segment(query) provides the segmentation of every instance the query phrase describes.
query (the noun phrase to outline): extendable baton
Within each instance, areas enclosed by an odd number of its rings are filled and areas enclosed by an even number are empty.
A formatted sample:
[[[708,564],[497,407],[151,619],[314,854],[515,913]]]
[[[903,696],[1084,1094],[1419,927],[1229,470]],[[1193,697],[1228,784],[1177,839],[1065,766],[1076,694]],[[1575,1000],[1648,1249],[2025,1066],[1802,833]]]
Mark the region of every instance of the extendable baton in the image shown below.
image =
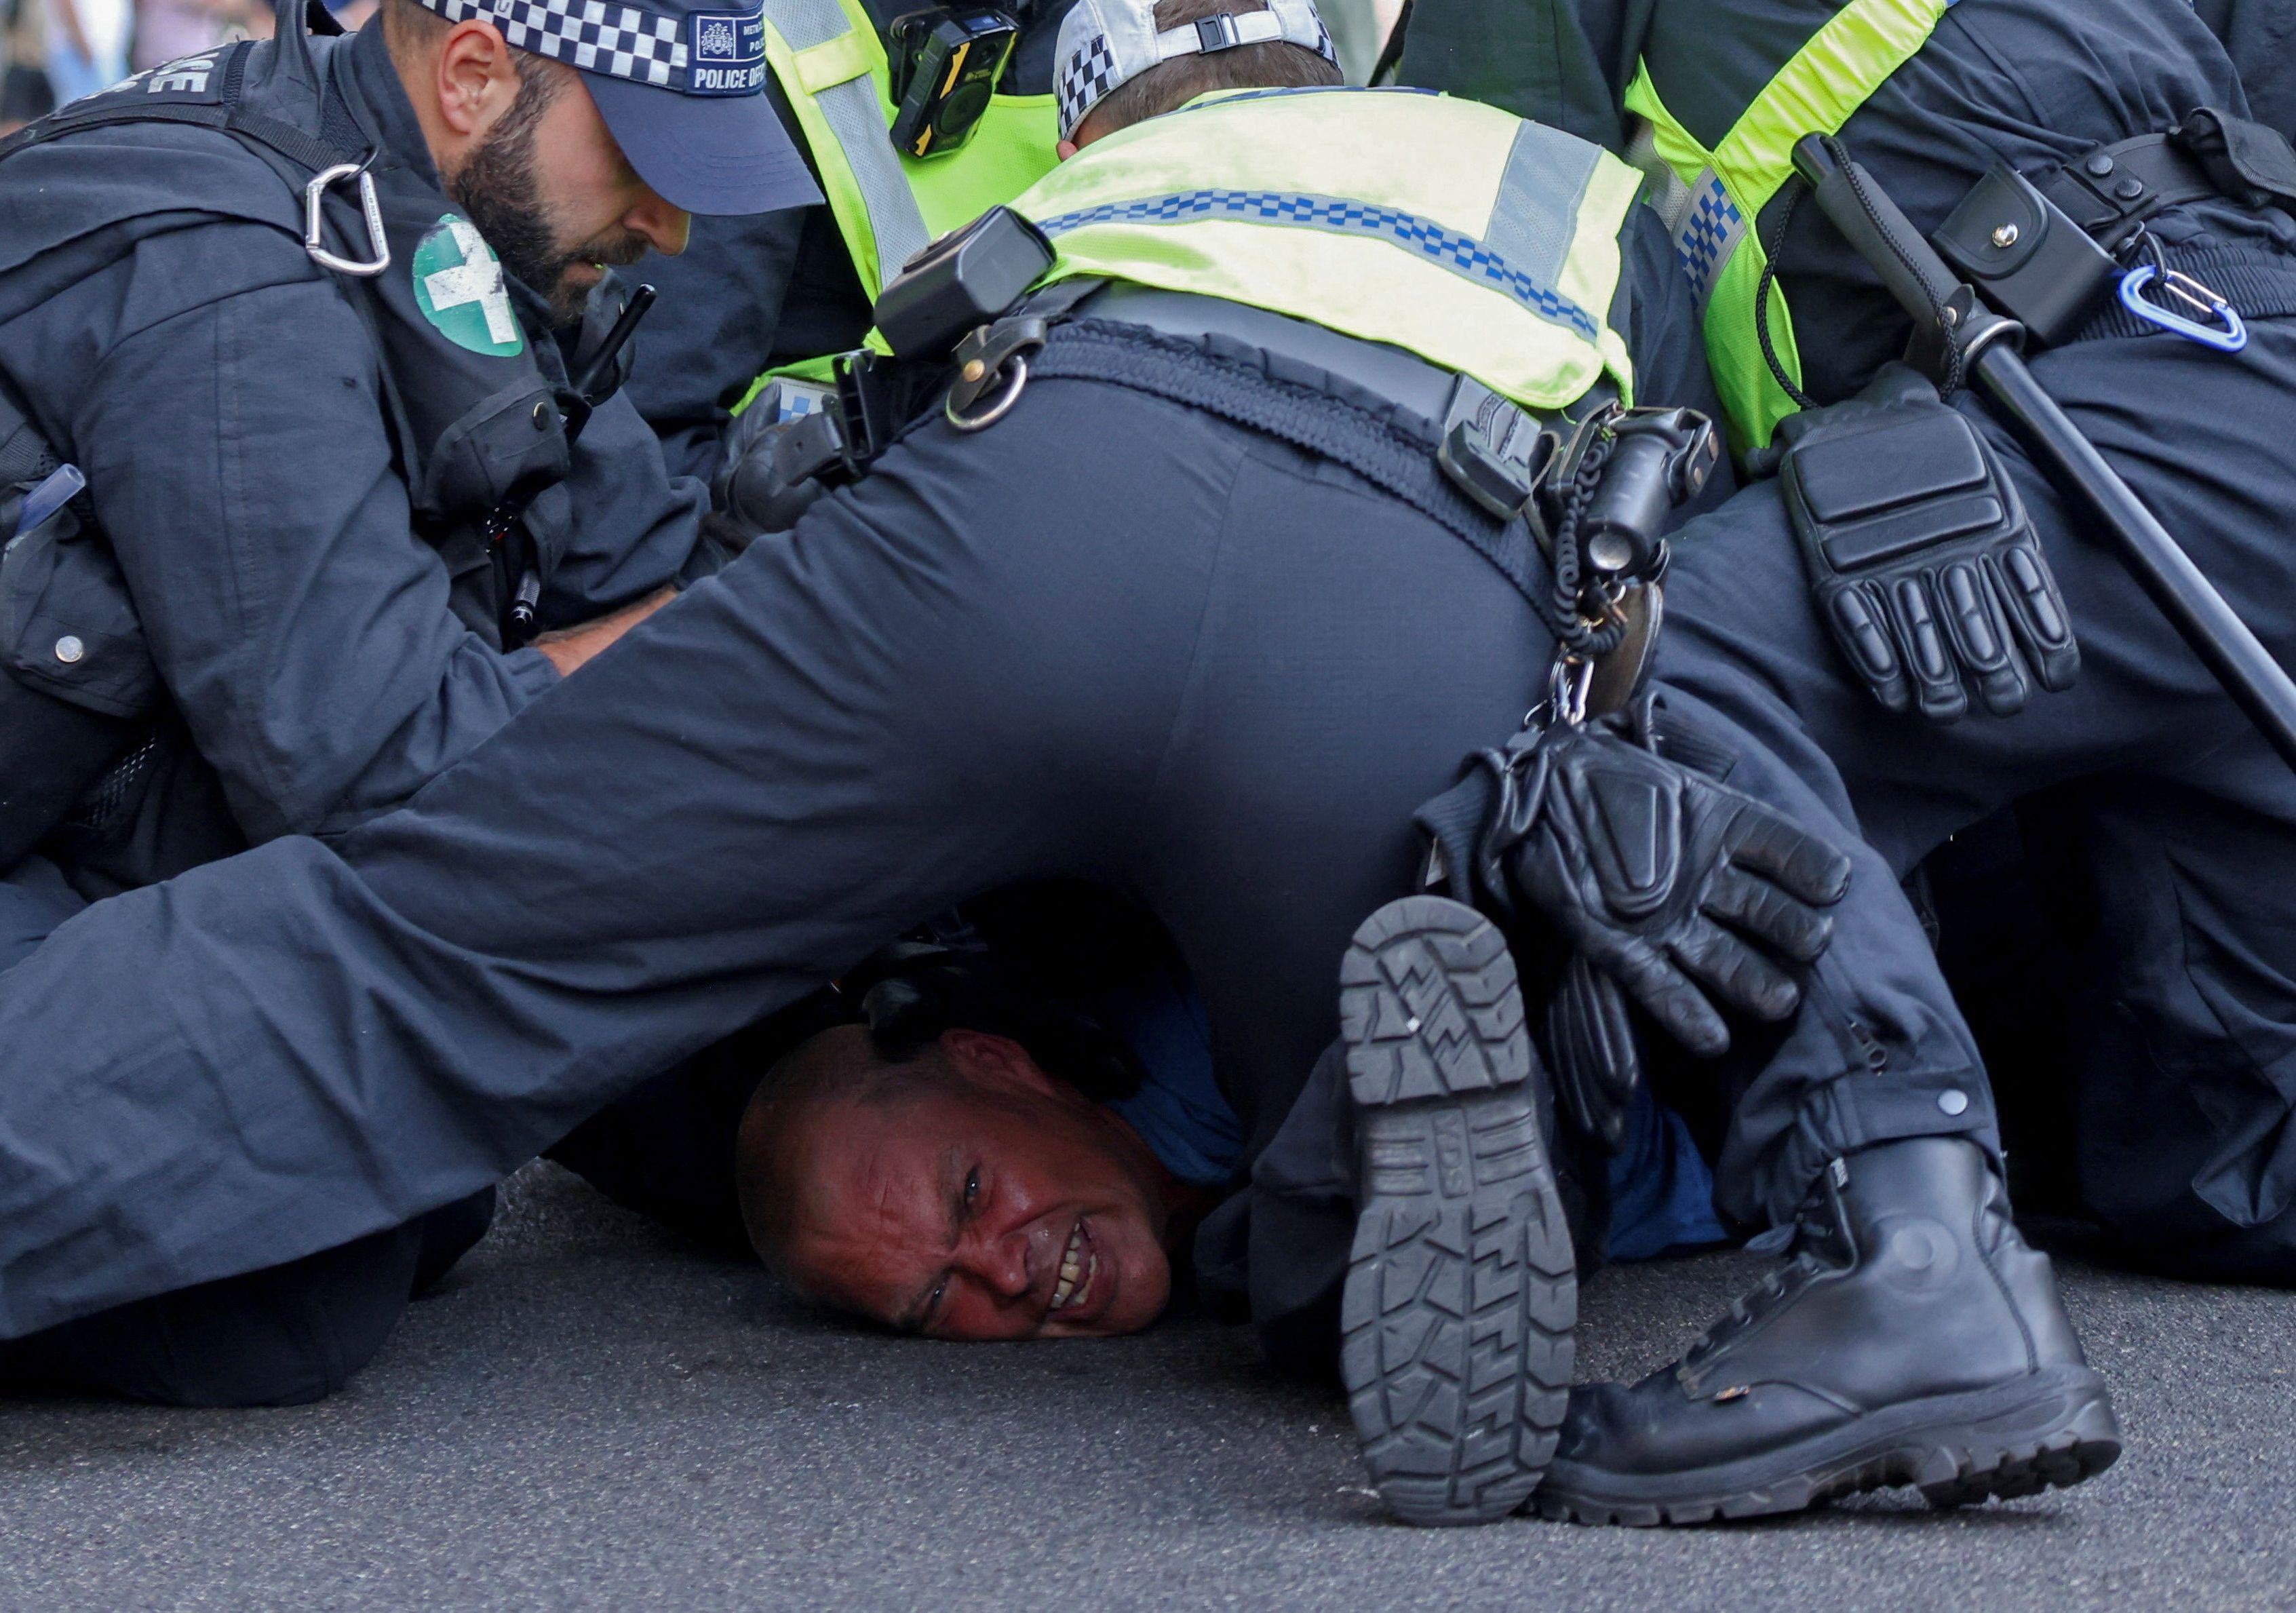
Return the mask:
[[[2283,758],[2296,769],[2296,681],[2292,681],[2193,561],[2035,378],[2018,350],[2022,328],[1985,307],[1941,259],[1860,164],[1837,157],[1824,137],[1813,134],[1796,143],[1792,160],[1824,212],[1916,321],[1928,340],[1957,347],[1969,373],[2022,430],[2059,485],[2087,505],[2110,536],[2138,583]]]

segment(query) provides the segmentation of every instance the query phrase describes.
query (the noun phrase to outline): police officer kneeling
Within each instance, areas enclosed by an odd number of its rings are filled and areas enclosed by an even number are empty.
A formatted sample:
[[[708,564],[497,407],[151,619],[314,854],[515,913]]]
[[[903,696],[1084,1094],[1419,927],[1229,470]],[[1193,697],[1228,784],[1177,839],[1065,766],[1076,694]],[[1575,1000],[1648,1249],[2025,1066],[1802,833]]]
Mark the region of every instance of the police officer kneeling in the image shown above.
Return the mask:
[[[758,18],[645,0],[604,12],[619,51],[583,44],[572,7],[537,3],[498,23],[480,8],[390,0],[378,24],[351,41],[307,38],[299,4],[283,8],[276,43],[223,45],[132,79],[0,143],[0,969],[86,903],[286,832],[334,832],[403,800],[665,598],[696,552],[701,490],[666,475],[655,440],[613,389],[615,303],[590,297],[610,264],[683,248],[690,210],[740,212],[808,202],[816,192],[764,101]],[[276,1269],[160,1298],[0,1349],[0,1380],[204,1404],[298,1401],[327,1393],[372,1355],[408,1297],[484,1230],[485,1196]]]
[[[1592,645],[1618,640],[1668,499],[1692,492],[1698,437],[1674,411],[1618,411],[1700,396],[1687,294],[1624,165],[1587,143],[1466,102],[1226,74],[1251,50],[1314,52],[1312,12],[1090,0],[1063,34],[1063,123],[1086,148],[1015,204],[1054,249],[1032,262],[1010,221],[944,246],[880,304],[897,351],[961,336],[951,366],[887,444],[871,423],[874,364],[852,364],[837,474],[866,470],[666,610],[404,811],[326,844],[286,839],[90,913],[0,980],[0,1135],[41,1140],[0,1175],[0,1327],[22,1330],[103,1301],[285,1258],[472,1191],[651,1074],[832,978],[920,920],[980,892],[1037,879],[1095,879],[1134,892],[1172,935],[1201,990],[1251,1167],[1199,1241],[1199,1265],[1279,1348],[1337,1336],[1374,1478],[1406,1516],[1446,1523],[1499,1516],[1530,1494],[1562,1414],[1576,1285],[1544,1125],[1548,1102],[1505,947],[1471,910],[1418,895],[1426,857],[1412,814],[1554,690],[1520,887],[1599,962],[1642,950],[1641,1002],[1718,1047],[1732,1019],[1787,1016],[1836,907],[1824,1035],[1846,994],[1891,990],[1899,899],[1881,860],[1808,785],[1769,692],[1726,673],[1752,654],[1775,605],[1715,585],[1707,632],[1668,640],[1718,694],[1676,711],[1574,725]],[[2104,1388],[2080,1361],[2043,1260],[2020,1243],[1978,1148],[1897,1130],[1849,1166],[1780,1183],[1860,1246],[1906,1214],[1939,1232],[1930,1283],[1884,1294],[1861,1281],[1858,1342],[1961,1362],[1960,1385],[1849,1408],[1792,1462],[1851,1462],[1878,1437],[1963,1454],[1970,1493],[2087,1477],[2119,1449]],[[263,1107],[264,1157],[221,1126],[150,1125],[167,1097],[91,1078],[123,1068]],[[1929,1069],[1880,1063],[1863,1078],[1869,1114],[1938,1113]],[[299,1009],[346,971],[359,983],[355,1037]],[[91,1260],[81,1229],[119,1222],[135,1244]],[[237,1213],[231,1238],[183,1235],[207,1207]],[[1129,127],[1092,122],[1129,78]],[[123,1138],[92,1172],[89,1128]],[[2034,1476],[2035,1444],[2070,1459]],[[1805,1363],[1834,1341],[1797,1335]]]

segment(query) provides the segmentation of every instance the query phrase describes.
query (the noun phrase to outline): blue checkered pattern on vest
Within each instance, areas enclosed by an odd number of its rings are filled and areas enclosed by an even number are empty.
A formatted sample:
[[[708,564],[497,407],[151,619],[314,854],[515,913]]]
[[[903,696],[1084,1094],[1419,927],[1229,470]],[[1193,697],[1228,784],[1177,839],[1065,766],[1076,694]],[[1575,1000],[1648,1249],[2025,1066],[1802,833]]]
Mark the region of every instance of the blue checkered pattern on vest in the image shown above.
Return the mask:
[[[1692,207],[1674,242],[1684,269],[1702,308],[1712,294],[1714,282],[1744,230],[1744,216],[1728,194],[1720,179],[1708,172]]]
[[[1303,193],[1207,189],[1082,209],[1038,221],[1040,229],[1052,237],[1090,225],[1115,223],[1169,223],[1219,214],[1259,222],[1375,236],[1411,249],[1468,279],[1502,291],[1525,307],[1592,342],[1601,328],[1583,308],[1510,265],[1479,241],[1404,211],[1343,199]]]

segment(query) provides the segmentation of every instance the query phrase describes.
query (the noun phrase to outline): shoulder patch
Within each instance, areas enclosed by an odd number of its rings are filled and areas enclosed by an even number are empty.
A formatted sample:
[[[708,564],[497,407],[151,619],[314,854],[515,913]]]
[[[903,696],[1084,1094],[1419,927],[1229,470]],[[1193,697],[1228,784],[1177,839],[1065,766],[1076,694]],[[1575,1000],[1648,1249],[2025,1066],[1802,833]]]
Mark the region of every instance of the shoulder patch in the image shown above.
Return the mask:
[[[411,272],[415,301],[427,319],[448,339],[467,350],[492,356],[514,357],[525,349],[525,339],[513,311],[499,257],[472,223],[449,212],[424,233],[413,256]]]

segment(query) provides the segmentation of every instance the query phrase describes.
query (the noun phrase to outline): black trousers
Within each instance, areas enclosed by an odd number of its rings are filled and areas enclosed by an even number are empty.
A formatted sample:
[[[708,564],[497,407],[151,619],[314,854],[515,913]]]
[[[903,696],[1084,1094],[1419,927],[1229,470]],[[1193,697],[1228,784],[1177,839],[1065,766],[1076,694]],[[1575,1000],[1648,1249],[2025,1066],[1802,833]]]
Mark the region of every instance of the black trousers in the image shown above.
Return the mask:
[[[2253,995],[2259,977],[2240,928],[2284,929],[2292,922],[2281,881],[2251,874],[2283,857],[2276,819],[2169,787],[2120,780],[2104,789],[2050,791],[1939,848],[1923,866],[1924,886],[1938,920],[1942,961],[1994,1075],[2020,1208],[2093,1219],[2110,1235],[2098,1253],[2169,1275],[2296,1285],[2296,1211],[2276,1145],[2291,1112],[2256,1039],[2269,1024],[2234,993],[2239,982]],[[2276,759],[2257,757],[2255,784],[2270,797],[2285,791]]]
[[[1551,657],[1529,605],[1456,535],[1359,474],[1232,422],[1264,401],[1247,378],[1068,326],[1007,419],[971,438],[936,419],[898,443],[874,472],[665,610],[398,812],[328,846],[289,839],[81,914],[0,983],[0,1331],[339,1244],[474,1191],[636,1084],[835,975],[908,925],[979,892],[1033,879],[1084,878],[1128,890],[1168,929],[1205,995],[1218,1058],[1259,1165],[1226,1231],[1257,1316],[1309,1305],[1345,1261],[1343,1191],[1310,1071],[1335,1034],[1334,971],[1354,923],[1415,879],[1411,810],[1451,783],[1463,754],[1513,731]],[[1952,1133],[1998,1146],[1982,1061],[1898,880],[1948,834],[2042,788],[2126,775],[2226,800],[2253,735],[2194,659],[1998,431],[2084,635],[2083,682],[2015,719],[1936,730],[1882,716],[1849,676],[1816,616],[1775,492],[1752,488],[1681,534],[1658,674],[1669,699],[1735,744],[1734,783],[1853,849],[1857,872],[1798,1021],[1782,1036],[1745,1035],[1726,1077],[1734,1105],[1718,1177],[1725,1207],[1757,1224],[1791,1216],[1830,1158],[1895,1137]],[[2093,342],[2046,356],[2042,373],[2275,648],[2296,657],[2296,555],[2278,528],[2296,493],[2284,422],[2296,388],[2296,323],[2258,320],[2247,353],[2226,359],[2169,337]],[[2296,937],[2246,931],[2255,978],[2219,982],[2296,1039]]]
[[[496,1192],[490,1188],[400,1226],[277,1265],[130,1303],[0,1344],[0,1394],[38,1392],[115,1396],[161,1404],[191,1407],[278,1406],[313,1403],[334,1393],[374,1356],[410,1300],[430,1289],[486,1232],[494,1214]]]
[[[2051,1142],[2074,1162],[2089,1208],[2171,1269],[2288,1280],[2296,1182],[2296,779],[2241,716],[2086,520],[2059,498],[2011,433],[1964,400],[2006,461],[2034,514],[2082,640],[2080,683],[2007,720],[1972,718],[1948,729],[1882,715],[1840,674],[1834,649],[1808,608],[1792,545],[1760,530],[1775,495],[1759,488],[1684,534],[1671,589],[1680,601],[1660,674],[1742,722],[1755,772],[1781,756],[1843,829],[1861,834],[1882,863],[1867,887],[1899,879],[1945,839],[2013,800],[2046,793],[2051,804],[2050,863],[2075,870],[2096,907],[2079,1000],[2038,1003],[2024,1029],[2072,1039],[2071,1118]],[[2247,349],[2229,357],[2167,334],[2077,343],[2040,356],[2035,370],[2276,654],[2296,663],[2296,547],[2286,540],[2296,482],[2286,424],[2296,393],[2296,321],[2254,320]],[[1854,1135],[1867,1084],[1821,1034],[1828,999],[1854,1002],[1840,945],[1819,969],[1813,1005],[1778,1055],[1747,1082],[1732,1148],[1767,1137],[1791,1161]],[[1750,1220],[1789,1208],[1744,1197],[1748,1183],[1795,1178],[1742,1157],[1723,1160],[1724,1199]],[[1934,1099],[1972,1114],[1990,1095],[1959,1086]],[[1843,910],[1853,946],[1864,910]],[[1854,1123],[1831,1129],[1824,1117],[1836,1109]]]
[[[111,1396],[178,1406],[288,1405],[324,1399],[373,1357],[409,1301],[431,1287],[488,1231],[496,1198],[490,1187],[402,1224],[279,1265],[135,1300],[0,1344],[0,1395],[37,1392]],[[0,971],[31,953],[45,935],[85,905],[43,858],[33,857],[0,880]]]

